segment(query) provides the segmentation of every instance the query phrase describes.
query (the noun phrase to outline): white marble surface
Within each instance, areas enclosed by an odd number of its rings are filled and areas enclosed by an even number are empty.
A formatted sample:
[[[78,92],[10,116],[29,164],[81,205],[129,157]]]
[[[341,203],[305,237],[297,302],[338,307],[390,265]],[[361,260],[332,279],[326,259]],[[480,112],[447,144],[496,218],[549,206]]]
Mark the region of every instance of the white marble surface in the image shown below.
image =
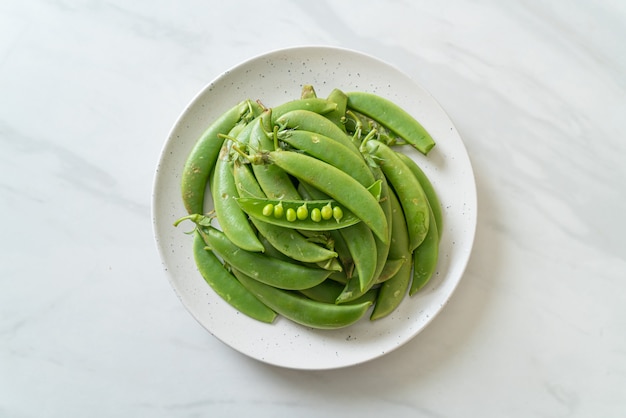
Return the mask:
[[[622,417],[626,412],[626,198],[626,127],[626,3],[620,0],[588,1],[421,1],[265,2],[185,1],[6,0],[0,3],[0,228],[0,417],[18,417],[381,416],[410,417]],[[325,372],[303,372],[271,367],[238,354],[205,332],[184,309],[165,278],[152,236],[150,206],[153,176],[160,149],[173,122],[194,94],[219,73],[243,60],[274,49],[308,44],[341,46],[372,54],[399,67],[432,93],[446,109],[465,140],[475,170],[480,211],[474,251],[466,273],[451,302],[423,333],[396,351],[365,365]]]

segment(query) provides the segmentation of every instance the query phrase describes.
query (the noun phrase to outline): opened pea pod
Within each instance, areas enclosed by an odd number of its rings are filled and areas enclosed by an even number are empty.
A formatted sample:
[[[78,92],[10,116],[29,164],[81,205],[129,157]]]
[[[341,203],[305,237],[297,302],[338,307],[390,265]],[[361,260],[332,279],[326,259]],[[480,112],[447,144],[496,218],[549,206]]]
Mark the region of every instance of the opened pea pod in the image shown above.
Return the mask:
[[[318,231],[328,231],[347,227],[357,223],[361,220],[347,209],[341,206],[335,200],[319,200],[315,201],[301,200],[284,200],[265,198],[250,198],[238,198],[237,202],[243,211],[253,218],[271,224],[294,229]]]
[[[348,227],[358,223],[362,220],[343,205],[333,199],[307,200],[299,200],[277,199],[247,196],[235,199],[242,210],[250,217],[267,223],[293,229],[315,231],[329,231]],[[375,199],[379,199],[381,194],[381,180],[375,182],[367,189]]]

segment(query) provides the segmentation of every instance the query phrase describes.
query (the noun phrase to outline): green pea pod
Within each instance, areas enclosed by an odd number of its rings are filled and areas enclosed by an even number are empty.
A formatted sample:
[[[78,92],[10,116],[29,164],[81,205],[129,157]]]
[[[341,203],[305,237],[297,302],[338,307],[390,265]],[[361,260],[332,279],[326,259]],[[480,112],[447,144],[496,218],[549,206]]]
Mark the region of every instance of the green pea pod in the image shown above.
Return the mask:
[[[276,249],[263,235],[259,235],[259,239],[263,244],[265,249],[264,251],[264,255],[279,259],[288,262],[292,262],[293,260],[292,258],[284,254]]]
[[[443,219],[442,208],[436,192],[427,176],[414,160],[402,153],[397,152],[398,156],[407,166],[420,183],[428,200],[437,228],[439,238],[440,240],[443,230]]]
[[[346,283],[348,277],[352,277],[354,269],[354,261],[346,243],[343,237],[339,232],[339,230],[327,231],[333,241],[333,247],[343,267],[342,275],[346,276],[346,278],[342,279],[344,284]],[[321,200],[330,198],[326,194],[305,183],[300,182],[298,186],[298,190],[302,197],[309,200],[314,200],[318,199]],[[368,189],[371,191],[372,188]]]
[[[301,130],[288,130],[283,132],[280,138],[285,143],[318,159],[328,163],[349,174],[365,187],[374,183],[375,179],[367,163],[364,158],[333,139],[317,133]]]
[[[272,108],[272,116],[271,121],[273,126],[279,117],[289,112],[297,110],[303,110],[315,113],[321,115],[326,115],[337,110],[337,104],[326,99],[320,98],[307,98],[303,99],[298,99],[287,102]]]
[[[236,200],[238,194],[232,170],[233,163],[227,160],[229,151],[229,147],[230,141],[225,141],[224,145],[216,163],[211,178],[211,189],[214,205],[215,214],[221,227],[225,234],[234,244],[243,249],[249,251],[263,251],[263,247],[251,225],[245,212],[241,209]]]
[[[304,200],[331,200],[330,196],[317,189],[309,184],[299,182],[297,188],[298,192],[303,196]],[[383,184],[382,180],[375,180],[367,189],[370,193],[377,200],[381,200],[382,196],[383,188]]]
[[[357,304],[338,305],[314,301],[296,293],[286,291],[269,286],[235,270],[234,273],[238,280],[260,300],[280,315],[294,322],[307,327],[318,329],[336,329],[346,327],[355,323],[363,317],[371,305],[371,301],[367,301]]]
[[[253,164],[252,168],[259,184],[267,197],[281,199],[299,199],[300,197],[297,190],[288,174],[280,167],[273,164]],[[264,127],[264,121],[260,121],[254,127],[251,133],[249,148],[260,153],[274,151],[274,143],[268,137]]]
[[[419,246],[426,236],[429,228],[429,207],[427,198],[419,182],[406,165],[390,147],[378,141],[370,140],[363,143],[364,151],[378,162],[390,184],[396,192],[401,204],[407,222],[410,240],[410,245],[409,250],[412,251]]]
[[[299,292],[310,299],[320,302],[334,304],[338,296],[342,291],[344,287],[338,282],[330,280],[327,280],[311,288],[299,290]],[[366,301],[375,302],[378,290],[379,289],[372,288],[361,297],[347,303],[356,304]]]
[[[315,266],[333,272],[339,272],[343,270],[343,268],[339,261],[335,258],[330,259],[315,263]]]
[[[284,261],[258,253],[243,250],[235,245],[219,230],[207,225],[203,230],[206,236],[206,241],[210,248],[232,267],[243,272],[257,280],[278,288],[296,290],[314,286],[325,280],[332,272],[327,270],[310,268],[302,265]]]
[[[439,246],[439,239],[437,229],[437,225],[432,210],[430,211],[431,221],[431,226],[427,235],[423,242],[413,253],[413,277],[409,291],[409,295],[412,296],[426,285],[430,280],[435,272],[438,260]]]
[[[345,146],[353,152],[359,155],[359,150],[352,142],[350,137],[340,128],[331,121],[325,117],[316,113],[305,110],[295,110],[284,114],[276,120],[276,124],[282,129],[295,129],[318,133],[333,139]]]
[[[404,263],[408,262],[408,260],[404,258],[400,259],[396,259],[388,258],[386,261],[380,274],[377,278],[375,284],[379,284],[384,282],[394,276],[398,272],[400,268]]]
[[[374,280],[377,267],[377,247],[375,238],[370,228],[362,222],[348,228],[339,231],[343,237],[347,245],[353,260],[358,279],[359,289],[361,294],[368,290],[372,285]]]
[[[353,258],[346,242],[339,230],[329,231],[334,243],[334,251],[338,254],[338,258],[341,263],[343,267],[344,274],[346,275],[346,279],[344,283],[347,282],[347,278],[353,277],[355,267]]]
[[[372,93],[362,92],[346,92],[348,99],[348,108],[353,109],[371,118],[395,133],[425,155],[435,146],[435,142],[431,136],[421,124],[412,116],[398,105],[387,99]]]
[[[346,270],[338,272],[334,272],[330,275],[328,279],[330,280],[338,283],[345,286],[345,285],[348,281],[348,278],[345,271]]]
[[[269,241],[274,248],[293,259],[299,261],[311,263],[321,262],[336,257],[337,253],[314,243],[304,237],[296,231],[290,228],[285,228],[268,223],[251,217],[251,221],[258,231],[260,235]],[[235,162],[233,171],[239,196],[243,198],[250,197],[264,197],[263,193],[248,165]]]
[[[328,101],[336,104],[336,109],[332,111],[325,115],[327,119],[331,120],[334,124],[338,126],[342,131],[346,132],[345,123],[345,116],[347,108],[348,97],[344,92],[339,89],[335,88],[330,93],[327,98]]]
[[[405,261],[394,275],[390,278],[382,283],[379,290],[375,307],[370,318],[372,320],[380,319],[388,315],[396,309],[404,298],[410,283],[413,263],[411,253],[409,250],[409,235],[406,220],[402,210],[402,207],[395,193],[390,192],[390,200],[392,211],[392,241],[389,251],[389,256],[395,259],[401,259]]]
[[[403,264],[395,275],[381,284],[378,293],[374,309],[370,317],[371,320],[376,320],[387,316],[397,308],[405,297],[407,288],[411,278],[412,262],[408,261]]]
[[[344,228],[362,222],[359,218],[347,209],[341,207],[335,200],[318,200],[314,201],[300,200],[284,200],[263,198],[244,197],[236,199],[240,208],[252,218],[273,225],[292,229],[318,231],[326,231]],[[328,216],[322,216],[322,213],[329,213]]]
[[[387,241],[383,241],[376,237],[375,238],[377,257],[376,264],[376,269],[374,275],[373,280],[377,281],[387,260],[390,246],[393,227],[392,222],[392,212],[389,195],[390,191],[389,186],[383,173],[379,167],[376,166],[371,168],[374,175],[381,185],[381,195],[379,199],[380,205],[385,215],[387,223],[390,227],[388,229],[388,237]]]
[[[195,261],[198,269],[201,275],[217,295],[240,312],[254,319],[271,324],[276,318],[276,313],[261,302],[230,273],[224,267],[212,251],[206,248],[206,243],[197,229],[194,234],[193,252]]]
[[[340,205],[348,209],[358,217],[384,242],[388,241],[388,227],[385,214],[378,201],[366,188],[348,174],[327,163],[301,153],[277,150],[269,153],[270,161],[298,179],[307,183],[333,198]]]
[[[211,172],[215,164],[222,146],[223,139],[220,135],[227,134],[247,113],[258,112],[258,105],[246,99],[227,111],[215,120],[204,132],[196,142],[185,162],[181,180],[181,189],[184,206],[189,214],[197,213],[204,214],[204,201],[206,186]]]

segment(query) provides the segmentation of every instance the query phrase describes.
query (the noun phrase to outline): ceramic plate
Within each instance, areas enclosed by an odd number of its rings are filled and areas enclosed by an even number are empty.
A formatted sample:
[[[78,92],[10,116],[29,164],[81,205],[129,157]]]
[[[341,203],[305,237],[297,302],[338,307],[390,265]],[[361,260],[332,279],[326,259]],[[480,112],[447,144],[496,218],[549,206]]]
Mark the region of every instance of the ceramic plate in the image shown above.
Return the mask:
[[[209,84],[194,98],[175,124],[163,148],[155,176],[152,213],[155,238],[166,273],[173,288],[191,315],[215,337],[239,352],[268,364],[297,369],[332,369],[366,362],[390,352],[408,341],[426,327],[447,302],[462,276],[469,258],[476,227],[476,191],[471,164],[463,143],[452,122],[437,102],[419,85],[397,69],[373,57],[349,50],[325,47],[300,47],[271,52],[251,59],[225,72]],[[185,159],[198,137],[216,117],[243,99],[259,99],[268,107],[298,98],[303,84],[313,84],[319,97],[324,97],[335,87],[348,91],[356,90],[373,92],[392,100],[416,117],[432,135],[437,144],[427,157],[407,149],[407,153],[423,168],[437,191],[443,208],[444,228],[440,249],[440,259],[435,276],[425,288],[411,298],[407,296],[398,309],[388,317],[372,322],[366,317],[350,327],[332,331],[308,329],[280,317],[272,324],[261,323],[240,314],[214,294],[197,271],[192,254],[192,236],[183,233],[191,228],[191,224],[183,224],[176,228],[171,224],[186,213],[180,198],[180,176]]]

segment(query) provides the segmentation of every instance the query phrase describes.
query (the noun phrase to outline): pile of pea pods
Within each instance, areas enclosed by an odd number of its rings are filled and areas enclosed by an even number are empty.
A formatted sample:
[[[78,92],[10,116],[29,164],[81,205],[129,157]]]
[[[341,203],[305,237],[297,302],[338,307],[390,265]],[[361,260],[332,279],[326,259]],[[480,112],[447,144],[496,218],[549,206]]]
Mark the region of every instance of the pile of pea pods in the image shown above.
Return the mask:
[[[326,329],[347,327],[370,313],[369,320],[377,320],[391,314],[407,296],[415,295],[430,279],[436,268],[442,228],[441,206],[430,181],[414,160],[402,153],[402,147],[411,146],[426,155],[435,145],[433,138],[415,118],[390,100],[372,93],[334,89],[324,98],[318,97],[313,85],[304,85],[298,98],[269,108],[259,100],[245,99],[214,120],[197,141],[185,162],[181,184],[182,198],[187,212],[175,225],[185,220],[193,221],[193,254],[199,272],[218,295],[240,312],[262,322],[272,323],[279,315],[307,327]],[[212,201],[212,207],[205,207],[205,201]],[[204,199],[207,192],[212,199]]]

